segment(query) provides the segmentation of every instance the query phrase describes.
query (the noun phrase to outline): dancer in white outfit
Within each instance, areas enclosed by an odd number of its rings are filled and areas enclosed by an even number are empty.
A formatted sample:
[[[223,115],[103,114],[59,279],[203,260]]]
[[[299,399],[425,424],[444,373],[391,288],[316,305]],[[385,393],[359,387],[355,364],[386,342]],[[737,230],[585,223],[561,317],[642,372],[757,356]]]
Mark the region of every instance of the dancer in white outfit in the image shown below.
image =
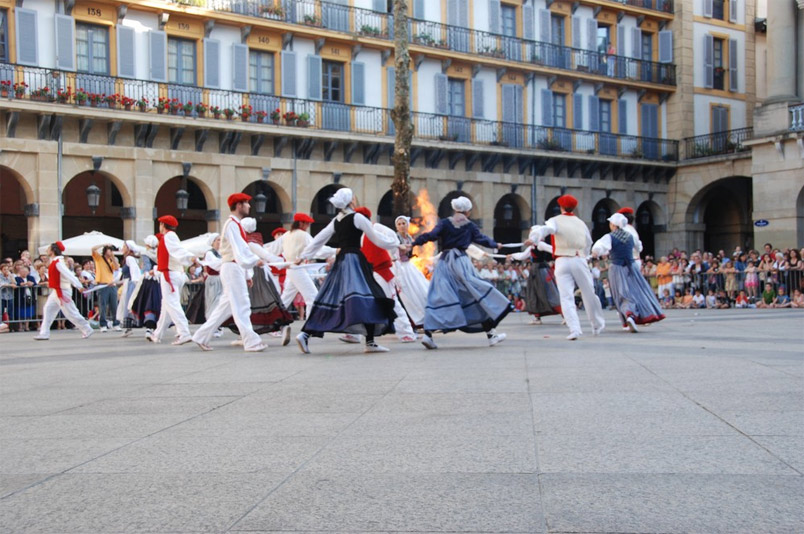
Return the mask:
[[[122,252],[124,256],[124,264],[121,270],[121,275],[123,283],[116,313],[117,319],[126,328],[121,337],[127,337],[131,335],[134,318],[131,309],[133,302],[132,296],[137,285],[142,278],[142,270],[139,263],[139,256],[144,253],[144,249],[131,240],[127,240],[122,248]]]
[[[546,221],[544,226],[533,227],[539,241],[548,235],[553,235],[553,252],[555,259],[555,276],[561,302],[561,309],[570,331],[567,340],[576,340],[582,333],[574,298],[574,291],[576,283],[581,291],[583,301],[594,335],[601,333],[605,326],[600,302],[594,292],[592,275],[587,262],[592,242],[591,236],[587,225],[573,214],[578,200],[570,195],[563,195],[557,199],[561,214]],[[534,245],[534,240],[528,239],[525,244],[529,246]]]
[[[251,196],[242,193],[231,194],[227,202],[232,213],[224,224],[221,236],[221,246],[220,250],[222,263],[220,274],[223,290],[216,307],[206,321],[196,332],[192,339],[202,350],[209,351],[213,349],[208,344],[213,334],[229,317],[233,317],[243,342],[244,350],[248,352],[259,352],[267,348],[253,328],[250,320],[251,308],[246,270],[256,267],[262,267],[263,263],[251,250],[246,241],[246,234],[239,221],[249,213]]]
[[[64,263],[62,255],[66,247],[58,240],[49,247],[47,253],[50,260],[48,268],[48,287],[52,289],[43,309],[43,318],[39,333],[34,339],[39,340],[48,340],[50,336],[50,328],[60,309],[65,317],[80,329],[84,338],[90,337],[93,331],[87,320],[81,315],[72,299],[72,286],[83,291],[83,285],[69,268]]]
[[[400,247],[392,256],[394,260],[394,275],[400,287],[399,296],[412,323],[418,326],[423,326],[425,310],[429,288],[429,282],[422,273],[411,261],[412,252],[409,247],[414,240],[409,234],[409,228],[410,218],[401,214],[395,219],[398,241],[406,247]]]
[[[158,219],[160,226],[160,233],[156,236],[158,240],[157,253],[157,277],[160,282],[162,301],[160,316],[155,331],[145,339],[159,344],[171,321],[176,327],[178,337],[172,345],[182,345],[192,340],[187,319],[182,308],[180,300],[181,290],[187,281],[184,268],[192,263],[194,258],[192,254],[182,247],[175,230],[178,226],[178,221],[174,216],[166,215]]]

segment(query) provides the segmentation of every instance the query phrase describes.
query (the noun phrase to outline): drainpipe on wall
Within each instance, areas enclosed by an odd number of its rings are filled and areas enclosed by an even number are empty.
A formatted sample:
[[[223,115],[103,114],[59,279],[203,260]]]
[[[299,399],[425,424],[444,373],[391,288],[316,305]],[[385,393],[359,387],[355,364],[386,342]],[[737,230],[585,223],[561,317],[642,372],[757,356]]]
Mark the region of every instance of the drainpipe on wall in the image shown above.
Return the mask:
[[[62,167],[63,149],[62,134],[60,130],[57,145],[57,195],[58,217],[58,240],[63,239],[63,226],[62,222],[63,218],[62,183]]]
[[[293,155],[292,185],[292,210],[294,214],[297,212],[297,162],[296,147],[297,141],[295,138],[292,145]]]

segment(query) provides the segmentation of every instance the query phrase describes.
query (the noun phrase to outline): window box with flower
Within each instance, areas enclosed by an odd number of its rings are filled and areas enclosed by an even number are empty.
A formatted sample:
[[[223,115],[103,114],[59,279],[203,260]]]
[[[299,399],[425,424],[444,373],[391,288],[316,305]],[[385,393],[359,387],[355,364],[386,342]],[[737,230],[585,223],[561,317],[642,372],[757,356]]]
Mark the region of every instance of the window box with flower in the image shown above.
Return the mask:
[[[57,102],[64,104],[69,103],[71,98],[74,98],[70,87],[69,86],[64,90],[60,88],[57,91],[56,98]]]
[[[281,112],[279,108],[274,109],[270,114],[270,118],[273,123],[273,124],[278,125],[282,117],[281,116]]]
[[[200,102],[195,105],[195,109],[196,113],[199,118],[204,118],[208,109],[207,105],[202,102]]]
[[[10,80],[2,80],[0,83],[0,97],[4,98],[9,97],[12,90],[12,84]]]
[[[221,108],[218,106],[211,106],[209,109],[210,113],[212,113],[214,119],[219,119],[222,112]]]
[[[265,111],[260,110],[254,113],[256,120],[256,122],[261,123],[263,123],[265,119],[268,115],[269,114]]]
[[[179,111],[183,111],[184,105],[178,98],[173,98],[168,101],[168,106],[170,113],[174,115],[178,115]]]
[[[190,101],[185,102],[181,107],[182,112],[183,111],[185,116],[192,116],[192,114],[195,108],[194,104]]]
[[[49,87],[45,86],[38,89],[31,90],[31,99],[37,101],[41,101],[46,102],[51,101],[51,93]]]
[[[247,123],[250,119],[250,117],[253,113],[253,111],[252,106],[248,105],[241,105],[239,113],[242,121]]]
[[[283,19],[285,14],[284,10],[281,6],[271,5],[267,5],[262,7],[262,13],[265,18],[279,19]]]
[[[123,106],[124,110],[129,111],[131,111],[133,106],[136,102],[135,99],[126,96],[122,96],[120,100],[121,105]]]
[[[22,98],[27,90],[28,86],[26,82],[21,82],[19,83],[15,83],[13,87],[14,93],[16,98]]]
[[[80,106],[86,105],[88,98],[88,94],[83,88],[79,88],[74,95],[74,99],[76,103]]]
[[[137,100],[136,101],[135,103],[140,112],[146,112],[148,107],[149,101],[146,97],[142,97]]]
[[[237,113],[236,112],[233,108],[223,108],[222,113],[226,119],[227,120],[232,120],[233,116]]]
[[[120,101],[120,94],[113,94],[111,95],[105,95],[103,99],[104,101],[110,109],[115,109]]]
[[[287,111],[283,116],[283,118],[288,126],[295,126],[297,122],[298,118],[298,116],[295,112],[291,111]]]
[[[104,95],[97,93],[87,93],[87,100],[92,107],[96,107],[104,100]]]
[[[300,113],[297,118],[296,125],[299,127],[306,127],[309,125],[310,121],[310,115],[307,113]]]

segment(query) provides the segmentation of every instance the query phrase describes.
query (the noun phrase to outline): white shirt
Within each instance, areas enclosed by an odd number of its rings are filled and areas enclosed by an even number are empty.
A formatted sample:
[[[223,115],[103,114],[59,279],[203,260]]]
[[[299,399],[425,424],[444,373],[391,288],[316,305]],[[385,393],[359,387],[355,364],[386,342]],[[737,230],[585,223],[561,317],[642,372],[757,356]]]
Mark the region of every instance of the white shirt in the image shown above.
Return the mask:
[[[252,251],[242,236],[239,221],[234,215],[230,215],[224,225],[221,237],[221,248],[222,262],[235,261],[243,270],[252,268],[261,260]]]
[[[51,261],[58,261],[56,267],[60,274],[60,286],[64,289],[68,289],[72,286],[80,290],[84,290],[82,283],[76,276],[65,264],[63,256],[56,256]]]
[[[398,239],[394,236],[386,235],[375,230],[371,222],[362,214],[356,213],[353,218],[354,226],[363,232],[366,237],[376,245],[387,250],[392,250],[398,247],[399,243]],[[302,259],[311,259],[320,256],[319,250],[323,249],[325,245],[335,233],[335,222],[341,220],[354,211],[346,210],[339,213],[305,248],[299,256]]]
[[[193,254],[191,253],[183,247],[176,233],[172,231],[169,231],[164,234],[163,239],[164,243],[169,255],[169,262],[168,269],[171,271],[182,271],[184,267],[188,266],[192,264]]]
[[[519,261],[522,261],[530,258],[533,246],[529,246],[524,250],[522,252],[511,254],[512,259]],[[535,239],[531,239],[536,241],[536,249],[540,251],[551,253],[553,252],[552,246],[546,242]],[[531,233],[534,238],[538,238],[537,234]]]
[[[211,250],[206,253],[204,258],[201,264],[215,271],[219,272],[222,264],[222,258],[218,256]]]
[[[544,226],[538,227],[536,234],[537,239],[534,241],[541,241],[548,235],[556,235],[556,241],[557,255],[569,255],[588,256],[592,241],[591,235],[587,226],[574,215],[565,215],[561,214],[546,221]],[[560,224],[565,230],[559,231]]]
[[[595,242],[592,248],[592,254],[599,256],[603,256],[609,254],[612,248],[611,235],[609,232]],[[638,236],[634,238],[633,258],[639,259],[639,254],[642,249],[642,245],[638,238]],[[628,230],[628,226],[624,230],[633,236]]]
[[[126,266],[128,266],[131,280],[133,284],[137,282],[142,278],[142,273],[138,260],[133,256],[127,256],[125,260]]]

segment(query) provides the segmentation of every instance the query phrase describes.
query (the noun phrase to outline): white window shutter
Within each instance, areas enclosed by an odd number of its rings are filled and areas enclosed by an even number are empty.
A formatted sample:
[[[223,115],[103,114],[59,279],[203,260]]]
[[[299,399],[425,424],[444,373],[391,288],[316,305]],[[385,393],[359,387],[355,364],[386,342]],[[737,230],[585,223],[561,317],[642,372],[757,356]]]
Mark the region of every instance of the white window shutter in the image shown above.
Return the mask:
[[[598,24],[596,19],[592,18],[587,18],[587,49],[591,51],[597,51],[597,38]]]
[[[551,14],[549,10],[543,9],[539,9],[539,27],[540,31],[539,36],[540,41],[547,43],[551,42],[551,25],[550,27],[551,19]]]
[[[361,62],[354,62],[351,64],[352,74],[352,104],[355,105],[362,106],[366,105],[365,68],[365,64]]]
[[[577,130],[583,130],[583,95],[575,93],[577,94],[573,94],[573,128]]]
[[[118,25],[117,30],[118,76],[125,78],[136,78],[136,66],[134,54],[135,52],[135,31],[133,27]]]
[[[448,110],[447,94],[448,92],[448,79],[446,75],[441,73],[437,73],[434,78],[435,86],[435,97],[436,95],[435,104],[435,112],[438,114],[446,115]]]
[[[729,91],[736,92],[738,91],[738,41],[732,38],[729,42]]]
[[[664,63],[673,63],[673,32],[669,30],[659,31],[659,62]]]
[[[281,90],[282,96],[291,97],[297,97],[296,64],[296,53],[292,51],[281,51],[281,71],[282,75],[281,86],[282,84]]]
[[[71,16],[55,13],[55,20],[56,59],[56,68],[60,70],[75,71],[76,67],[75,54],[75,20]]]
[[[322,57],[315,55],[307,55],[307,71],[308,93],[307,97],[312,100],[322,100]]]
[[[15,7],[16,25],[17,63],[24,65],[38,66],[38,27],[37,12],[34,10]]]
[[[522,9],[523,23],[523,37],[527,40],[535,40],[535,32],[534,9],[531,0],[527,0]]]
[[[703,3],[703,16],[709,18],[713,17],[713,0],[701,0]]]
[[[581,30],[582,20],[580,16],[573,16],[571,20],[571,28],[572,34],[571,39],[572,47],[576,49],[581,49]]]
[[[714,66],[713,61],[714,51],[714,39],[712,35],[705,35],[704,60],[704,88],[712,88],[714,84]]]
[[[617,25],[617,43],[616,49],[617,55],[622,57],[626,56],[626,48],[625,43],[626,27],[623,25]]]
[[[235,91],[246,92],[249,90],[248,70],[249,62],[249,49],[247,45],[235,43],[232,46],[232,62],[233,82],[232,86]],[[271,89],[272,94],[274,89]]]
[[[484,118],[484,85],[482,79],[474,79],[472,82],[472,100],[473,118]]]
[[[204,52],[204,86],[210,88],[220,88],[220,41],[207,38],[203,40]]]
[[[631,28],[631,36],[632,52],[631,57],[638,59],[642,59],[641,54],[641,43],[642,33],[641,29],[637,28]],[[646,58],[644,59],[650,60],[650,58]]]
[[[511,84],[502,84],[502,121],[506,123],[516,123],[516,112],[515,108],[516,102],[516,86]]]
[[[167,82],[167,37],[165,31],[155,31],[153,30],[148,32],[149,36],[150,79],[157,82]]]
[[[553,126],[553,112],[552,91],[544,89],[541,90],[542,102],[542,124],[549,127]]]
[[[732,23],[738,23],[738,0],[730,0],[729,5],[729,21]]]

